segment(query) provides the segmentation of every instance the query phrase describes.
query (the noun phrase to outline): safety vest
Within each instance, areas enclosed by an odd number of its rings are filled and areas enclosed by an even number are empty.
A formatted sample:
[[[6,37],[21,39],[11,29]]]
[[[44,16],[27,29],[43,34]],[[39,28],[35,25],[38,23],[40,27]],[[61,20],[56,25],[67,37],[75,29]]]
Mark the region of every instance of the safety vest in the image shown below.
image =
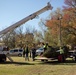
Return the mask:
[[[60,54],[64,54],[64,50],[62,49],[60,49]]]
[[[45,45],[42,47],[47,49],[48,47],[49,46]]]

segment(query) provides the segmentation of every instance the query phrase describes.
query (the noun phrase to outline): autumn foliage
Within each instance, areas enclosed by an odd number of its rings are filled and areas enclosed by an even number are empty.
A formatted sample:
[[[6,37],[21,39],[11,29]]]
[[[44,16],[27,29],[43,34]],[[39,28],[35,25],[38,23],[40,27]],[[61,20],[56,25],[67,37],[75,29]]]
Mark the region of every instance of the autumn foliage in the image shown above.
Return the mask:
[[[49,29],[50,27],[50,32],[52,35],[54,40],[55,39],[56,39],[59,33],[59,27],[61,24],[61,32],[62,40],[63,44],[67,44],[76,45],[76,0],[65,0],[65,7],[64,5],[65,8],[60,12],[56,11],[58,10],[54,11],[57,12],[53,14],[50,19],[46,21],[46,25]]]

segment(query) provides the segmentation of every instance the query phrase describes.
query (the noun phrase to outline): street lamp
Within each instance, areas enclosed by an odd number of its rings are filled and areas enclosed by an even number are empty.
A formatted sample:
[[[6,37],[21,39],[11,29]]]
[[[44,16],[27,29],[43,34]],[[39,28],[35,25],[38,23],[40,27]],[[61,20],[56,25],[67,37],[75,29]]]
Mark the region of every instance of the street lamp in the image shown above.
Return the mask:
[[[59,35],[58,40],[58,46],[62,46],[62,40],[61,36],[62,38],[61,33],[61,22],[62,16],[58,17],[59,22],[60,20],[59,28],[58,37]]]

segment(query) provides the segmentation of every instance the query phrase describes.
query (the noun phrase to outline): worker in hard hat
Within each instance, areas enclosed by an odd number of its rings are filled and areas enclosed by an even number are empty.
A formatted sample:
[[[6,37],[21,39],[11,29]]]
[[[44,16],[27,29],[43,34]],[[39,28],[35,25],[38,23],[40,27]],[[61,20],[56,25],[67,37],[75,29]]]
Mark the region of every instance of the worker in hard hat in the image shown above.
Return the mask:
[[[43,43],[44,53],[48,48],[48,43],[44,44]]]

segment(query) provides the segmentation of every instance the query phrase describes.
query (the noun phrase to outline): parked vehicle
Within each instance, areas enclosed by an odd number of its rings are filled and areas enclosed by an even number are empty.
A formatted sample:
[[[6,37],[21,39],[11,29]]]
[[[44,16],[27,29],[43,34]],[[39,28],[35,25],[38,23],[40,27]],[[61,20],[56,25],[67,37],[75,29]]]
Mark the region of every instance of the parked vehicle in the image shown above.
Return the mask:
[[[10,52],[8,54],[12,56],[22,56],[23,54],[23,50],[21,49],[13,49],[8,51]]]
[[[6,46],[0,46],[0,62],[5,62],[6,60],[6,55],[8,52],[8,50]]]
[[[36,55],[40,55],[43,54],[44,50],[44,48],[42,47],[36,50]]]

